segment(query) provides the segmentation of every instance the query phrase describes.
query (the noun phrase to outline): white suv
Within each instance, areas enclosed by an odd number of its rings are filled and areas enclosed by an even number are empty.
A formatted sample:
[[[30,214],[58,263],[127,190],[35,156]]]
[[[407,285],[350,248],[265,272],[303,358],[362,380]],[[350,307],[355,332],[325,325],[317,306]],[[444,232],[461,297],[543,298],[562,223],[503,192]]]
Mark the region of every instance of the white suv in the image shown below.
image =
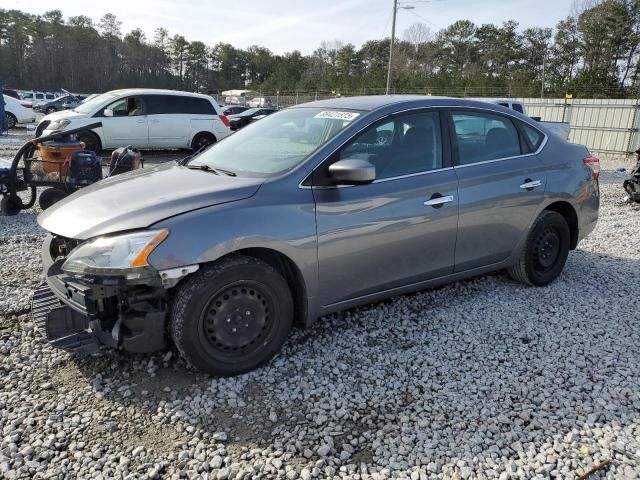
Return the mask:
[[[85,143],[87,149],[98,152],[102,149],[112,149],[129,145],[141,149],[189,148],[196,150],[222,139],[231,133],[227,117],[223,115],[213,98],[205,95],[177,91],[149,89],[127,89],[108,92],[91,99],[72,110],[57,112],[45,116],[37,127],[36,136],[46,135],[56,132],[79,128],[100,122],[103,126],[78,134],[79,139]]]

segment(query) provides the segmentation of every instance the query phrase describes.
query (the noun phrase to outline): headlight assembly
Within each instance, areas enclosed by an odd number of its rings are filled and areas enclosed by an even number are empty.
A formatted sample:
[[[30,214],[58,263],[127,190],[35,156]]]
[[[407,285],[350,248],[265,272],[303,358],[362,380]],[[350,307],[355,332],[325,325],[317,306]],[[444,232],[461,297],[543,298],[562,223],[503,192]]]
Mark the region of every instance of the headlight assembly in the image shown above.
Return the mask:
[[[47,126],[47,130],[59,131],[63,130],[71,123],[70,120],[66,119],[61,119],[63,120],[56,120],[52,122]]]
[[[80,275],[90,274],[115,275],[124,275],[135,277],[137,273],[149,266],[147,260],[152,251],[170,234],[168,230],[150,230],[121,235],[101,237],[86,243],[73,250],[62,266],[64,273]]]

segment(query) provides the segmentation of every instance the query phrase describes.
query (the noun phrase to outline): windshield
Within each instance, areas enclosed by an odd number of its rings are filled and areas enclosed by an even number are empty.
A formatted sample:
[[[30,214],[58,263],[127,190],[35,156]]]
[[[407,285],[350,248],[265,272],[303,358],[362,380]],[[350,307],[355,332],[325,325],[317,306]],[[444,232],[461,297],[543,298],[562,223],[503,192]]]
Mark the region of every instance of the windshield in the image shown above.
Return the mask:
[[[306,159],[316,148],[325,143],[357,118],[362,113],[351,111],[341,111],[317,108],[294,108],[275,113],[237,132],[206,150],[191,161],[189,165],[206,165],[210,167],[234,172],[241,176],[253,176],[266,177],[275,176],[292,169]]]
[[[97,96],[90,100],[86,101],[74,109],[75,112],[87,114],[92,114],[98,108],[102,106],[107,104],[110,100],[117,97],[117,95],[112,93],[106,93]]]

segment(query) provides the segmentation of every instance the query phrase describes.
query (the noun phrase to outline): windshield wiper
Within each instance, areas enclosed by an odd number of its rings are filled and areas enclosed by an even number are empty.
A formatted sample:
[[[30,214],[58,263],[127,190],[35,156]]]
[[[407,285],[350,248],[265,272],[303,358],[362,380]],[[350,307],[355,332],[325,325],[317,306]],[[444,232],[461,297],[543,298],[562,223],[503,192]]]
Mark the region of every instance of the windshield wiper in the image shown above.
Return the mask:
[[[217,170],[205,164],[198,164],[196,165],[186,165],[185,164],[186,168],[191,169],[204,171],[212,173],[219,175],[219,174]]]
[[[217,166],[216,170],[225,174],[232,177],[236,177],[238,175],[234,172],[229,170],[222,169],[218,167]]]

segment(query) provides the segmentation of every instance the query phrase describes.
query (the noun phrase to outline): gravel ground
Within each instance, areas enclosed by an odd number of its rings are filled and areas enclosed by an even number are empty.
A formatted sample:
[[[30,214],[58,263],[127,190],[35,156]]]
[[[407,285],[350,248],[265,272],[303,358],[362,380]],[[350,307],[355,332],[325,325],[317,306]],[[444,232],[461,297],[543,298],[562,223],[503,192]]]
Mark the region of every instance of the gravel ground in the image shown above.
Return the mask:
[[[172,350],[152,355],[133,355],[107,350],[92,358],[75,358],[48,346],[38,335],[28,315],[30,292],[39,282],[41,232],[36,225],[36,210],[0,219],[0,478],[189,478],[194,479],[261,478],[442,479],[577,478],[598,463],[609,459],[610,466],[590,478],[640,479],[640,304],[637,288],[640,282],[640,207],[623,204],[622,173],[604,172],[602,178],[603,203],[598,228],[570,257],[564,273],[552,286],[539,289],[522,287],[501,273],[466,281],[323,318],[307,331],[296,330],[279,356],[271,364],[252,373],[229,379],[214,379],[191,372]]]

